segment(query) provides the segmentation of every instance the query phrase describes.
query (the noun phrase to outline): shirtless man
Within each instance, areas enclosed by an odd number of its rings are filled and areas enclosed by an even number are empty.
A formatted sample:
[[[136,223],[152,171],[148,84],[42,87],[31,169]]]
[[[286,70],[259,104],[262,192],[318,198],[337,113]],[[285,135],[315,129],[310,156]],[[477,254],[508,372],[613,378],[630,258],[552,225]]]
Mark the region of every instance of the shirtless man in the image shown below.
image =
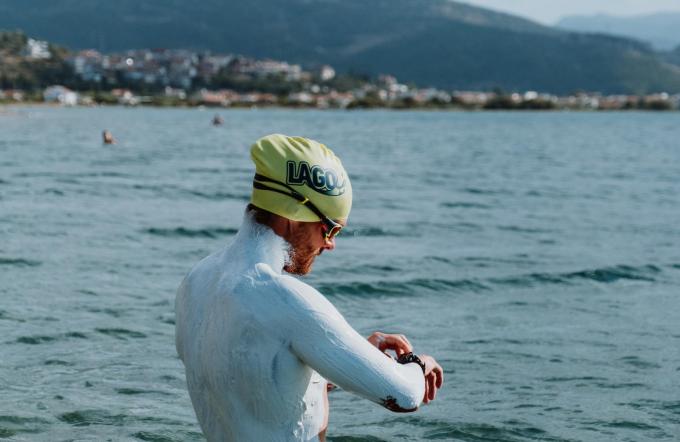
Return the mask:
[[[198,263],[179,286],[176,302],[176,347],[185,367],[189,393],[202,430],[209,441],[324,441],[328,418],[327,381],[396,412],[411,412],[434,398],[443,381],[443,370],[431,356],[415,356],[407,339],[401,335],[389,335],[377,332],[366,339],[360,336],[322,294],[290,274],[304,275],[310,272],[315,257],[335,247],[335,237],[345,224],[351,207],[352,193],[350,181],[339,159],[324,145],[305,138],[270,135],[257,141],[250,150],[256,168],[252,196],[241,227],[232,244]],[[393,350],[399,358],[386,357],[386,350]]]
[[[102,131],[102,136],[103,144],[116,144],[116,141],[113,136],[111,132],[107,130]]]

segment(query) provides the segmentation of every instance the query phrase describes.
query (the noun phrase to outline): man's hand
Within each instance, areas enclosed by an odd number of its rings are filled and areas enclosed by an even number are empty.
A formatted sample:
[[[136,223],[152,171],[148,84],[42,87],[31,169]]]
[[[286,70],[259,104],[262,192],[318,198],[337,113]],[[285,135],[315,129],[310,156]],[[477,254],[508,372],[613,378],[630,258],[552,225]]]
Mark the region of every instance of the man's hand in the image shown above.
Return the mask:
[[[370,343],[384,353],[388,350],[393,350],[398,357],[406,353],[412,352],[412,346],[405,336],[400,334],[387,334],[375,331],[372,335],[367,338]]]
[[[422,402],[426,404],[435,399],[437,389],[441,388],[443,381],[443,368],[437,363],[435,359],[427,355],[419,355],[419,357],[425,365],[425,394]]]

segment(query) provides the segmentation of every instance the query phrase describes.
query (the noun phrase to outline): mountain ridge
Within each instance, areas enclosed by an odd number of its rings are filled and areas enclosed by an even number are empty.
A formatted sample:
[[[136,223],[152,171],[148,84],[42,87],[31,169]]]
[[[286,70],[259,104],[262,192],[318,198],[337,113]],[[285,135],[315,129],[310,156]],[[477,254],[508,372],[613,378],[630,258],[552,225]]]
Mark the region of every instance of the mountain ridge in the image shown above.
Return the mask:
[[[662,12],[658,13],[630,16],[617,16],[606,14],[584,15],[576,15],[564,17],[555,25],[559,28],[581,32],[598,32],[618,35],[650,42],[656,49],[667,51],[680,46],[680,12]]]
[[[204,0],[198,3],[181,0],[120,0],[114,3],[101,0],[62,0],[57,4],[49,0],[4,0],[0,5],[0,28],[19,28],[30,34],[74,49],[95,48],[105,52],[144,47],[173,47],[235,53],[261,58],[269,57],[305,64],[330,64],[342,71],[364,72],[373,75],[389,73],[406,82],[452,89],[475,89],[536,90],[566,94],[578,90],[594,90],[610,93],[680,92],[680,70],[665,62],[645,44],[633,40],[593,34],[579,34],[549,27],[518,17],[447,0],[252,0],[246,4],[230,0]]]

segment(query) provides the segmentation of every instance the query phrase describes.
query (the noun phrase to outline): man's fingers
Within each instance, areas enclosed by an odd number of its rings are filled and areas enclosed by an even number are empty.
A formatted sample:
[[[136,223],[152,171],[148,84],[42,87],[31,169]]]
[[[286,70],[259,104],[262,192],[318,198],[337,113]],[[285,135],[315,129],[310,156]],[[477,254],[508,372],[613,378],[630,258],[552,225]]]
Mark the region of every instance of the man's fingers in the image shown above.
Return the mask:
[[[405,353],[412,352],[412,348],[411,344],[407,341],[403,335],[387,335],[381,346],[383,351],[389,349],[394,351],[399,356]]]
[[[430,401],[435,399],[436,394],[436,386],[435,388],[436,377],[434,374],[430,374],[427,378],[427,379],[429,398]]]
[[[409,350],[407,351],[412,351],[412,346],[410,342],[406,337],[405,335],[401,334],[399,336],[405,343]]]
[[[412,346],[406,337],[402,334],[387,334],[379,332],[375,332],[367,338],[368,341],[384,353],[391,349],[399,357],[405,354],[413,351]]]
[[[426,378],[425,387],[425,391],[423,399],[423,403],[427,404],[429,401],[429,381],[428,383]]]
[[[438,364],[437,365],[433,371],[436,375],[436,387],[440,389],[443,384],[443,371],[442,367]]]
[[[394,352],[399,356],[410,352],[413,351],[410,344],[406,341],[402,339],[395,339],[394,342]]]

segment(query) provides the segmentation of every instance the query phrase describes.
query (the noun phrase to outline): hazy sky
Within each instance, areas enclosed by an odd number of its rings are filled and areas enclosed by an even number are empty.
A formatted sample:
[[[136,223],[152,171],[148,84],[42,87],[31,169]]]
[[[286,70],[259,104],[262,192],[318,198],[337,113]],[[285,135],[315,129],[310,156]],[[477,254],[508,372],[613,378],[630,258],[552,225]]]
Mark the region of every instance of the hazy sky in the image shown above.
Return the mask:
[[[615,15],[627,15],[644,14],[665,11],[680,11],[680,0],[459,0],[467,3],[524,16],[548,24],[553,24],[562,16],[578,14],[592,14],[603,13]]]

